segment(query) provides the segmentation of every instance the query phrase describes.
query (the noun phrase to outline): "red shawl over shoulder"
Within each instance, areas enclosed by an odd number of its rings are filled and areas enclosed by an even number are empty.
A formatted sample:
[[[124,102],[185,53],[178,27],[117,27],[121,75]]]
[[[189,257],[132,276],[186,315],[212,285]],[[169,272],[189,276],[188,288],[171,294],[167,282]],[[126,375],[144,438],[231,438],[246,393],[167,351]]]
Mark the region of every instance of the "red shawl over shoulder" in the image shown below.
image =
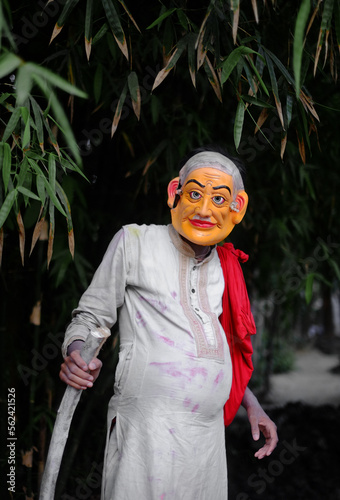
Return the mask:
[[[222,246],[218,246],[217,249],[223,271],[225,283],[225,287],[222,302],[223,311],[219,319],[226,334],[231,356],[233,372],[231,391],[229,398],[224,407],[224,417],[225,425],[229,425],[232,421],[242,401],[247,386],[252,374],[253,369],[252,358],[253,348],[252,350],[251,335],[256,334],[256,329],[253,316],[251,312],[249,300],[242,270],[239,261],[244,262],[248,261],[248,255],[239,250],[236,250],[231,243],[227,243]]]

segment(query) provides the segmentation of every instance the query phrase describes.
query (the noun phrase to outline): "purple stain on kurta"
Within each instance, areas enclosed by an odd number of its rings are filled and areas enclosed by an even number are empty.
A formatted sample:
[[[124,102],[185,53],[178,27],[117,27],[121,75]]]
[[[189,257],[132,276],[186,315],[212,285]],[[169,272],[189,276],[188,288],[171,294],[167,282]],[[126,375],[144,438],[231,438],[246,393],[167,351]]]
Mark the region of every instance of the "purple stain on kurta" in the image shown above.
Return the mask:
[[[214,383],[216,386],[222,381],[224,377],[223,370],[220,370],[220,371],[216,377],[214,381]]]
[[[194,413],[198,410],[199,406],[199,404],[196,404],[192,409],[192,413]]]
[[[191,402],[191,399],[187,397],[183,402],[183,406],[186,407],[190,406]]]
[[[177,363],[171,362],[160,363],[156,362],[153,362],[149,365],[157,366],[162,372],[174,377],[178,378],[181,377],[190,380],[190,378],[181,372],[177,367]]]
[[[175,299],[176,299],[177,295],[176,291],[172,291],[174,292],[171,292],[171,296]]]
[[[174,341],[166,337],[159,335],[158,336],[163,342],[172,347],[174,347],[175,344]]]
[[[205,379],[207,376],[207,370],[204,368],[200,367],[196,367],[189,370],[189,372],[191,377],[195,377],[197,375],[202,375]]]

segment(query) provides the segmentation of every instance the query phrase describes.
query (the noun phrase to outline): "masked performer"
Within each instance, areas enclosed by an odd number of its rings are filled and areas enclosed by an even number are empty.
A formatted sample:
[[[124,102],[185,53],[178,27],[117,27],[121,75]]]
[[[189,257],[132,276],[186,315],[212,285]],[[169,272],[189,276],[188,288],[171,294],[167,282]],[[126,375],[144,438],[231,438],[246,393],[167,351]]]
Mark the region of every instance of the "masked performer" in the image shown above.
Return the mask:
[[[115,375],[114,394],[109,404],[107,441],[105,455],[102,490],[102,500],[169,500],[227,500],[227,473],[224,426],[230,423],[240,403],[246,408],[254,440],[263,432],[266,442],[255,454],[259,459],[270,454],[277,444],[276,426],[262,409],[247,385],[252,372],[250,335],[256,332],[239,262],[246,259],[245,254],[235,250],[230,243],[222,247],[217,247],[243,218],[248,202],[237,160],[208,148],[189,155],[176,178],[168,186],[168,204],[171,209],[172,224],[165,226],[132,224],[124,227],[113,238],[91,284],[81,299],[66,333],[63,349],[64,359],[60,375],[61,379],[77,389],[91,387],[100,372],[101,362],[96,358],[87,365],[80,356],[80,347],[90,330],[99,325],[110,328],[119,320],[120,344],[119,360]]]

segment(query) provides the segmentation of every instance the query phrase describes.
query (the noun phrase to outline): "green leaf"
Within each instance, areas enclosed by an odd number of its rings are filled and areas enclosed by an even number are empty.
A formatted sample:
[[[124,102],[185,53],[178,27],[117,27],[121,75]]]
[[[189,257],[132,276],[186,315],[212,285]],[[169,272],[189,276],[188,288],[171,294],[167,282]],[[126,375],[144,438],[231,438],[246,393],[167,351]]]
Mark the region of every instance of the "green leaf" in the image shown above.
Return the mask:
[[[21,108],[18,107],[14,109],[5,129],[2,139],[3,142],[6,142],[9,138],[15,129],[17,125],[21,115]]]
[[[29,96],[29,97],[33,111],[34,118],[34,122],[36,126],[37,136],[40,146],[43,150],[44,139],[44,136],[42,118],[42,112],[40,107],[36,101],[32,96]]]
[[[308,305],[311,301],[313,293],[313,286],[315,275],[314,273],[310,273],[307,277],[306,281],[305,290],[305,296],[306,302]]]
[[[165,12],[160,16],[150,25],[145,29],[151,29],[162,22],[162,21],[168,17],[174,12],[178,10],[177,8],[174,8],[170,9]]]
[[[58,27],[63,27],[67,18],[69,17],[72,11],[75,7],[79,1],[80,0],[66,0],[66,2],[60,15],[57,22]]]
[[[252,67],[255,74],[259,82],[265,93],[269,96],[269,92],[265,84],[264,84],[263,80],[254,63],[250,57],[248,58],[247,56],[247,60]],[[259,53],[258,55],[260,55]]]
[[[235,68],[239,61],[244,55],[258,53],[246,46],[239,46],[231,52],[225,61],[223,61],[222,66],[221,84],[223,84],[229,77],[234,68]]]
[[[235,117],[234,130],[234,142],[236,150],[237,150],[239,146],[243,128],[245,109],[245,105],[243,101],[244,100],[240,100],[238,104]]]
[[[93,14],[93,0],[87,0],[86,4],[85,23],[85,39],[89,42],[91,42],[92,36]]]
[[[17,191],[18,190],[14,189],[13,190],[9,192],[9,193],[5,199],[0,209],[0,228],[2,227],[7,218],[16,199],[17,195]]]
[[[138,92],[139,86],[137,74],[133,71],[129,74],[128,79],[128,84],[129,90],[131,97],[134,101],[137,101],[138,99]]]
[[[293,67],[295,79],[296,89],[296,97],[299,99],[300,91],[301,68],[304,43],[304,35],[309,15],[311,5],[310,4],[310,0],[302,0],[302,1],[296,20],[294,37],[293,48]]]
[[[41,201],[39,197],[34,193],[28,189],[22,186],[18,186],[17,189],[17,191],[21,192],[23,195],[33,199],[40,202]]]
[[[2,169],[2,174],[4,186],[4,189],[5,193],[7,192],[9,180],[10,179],[11,167],[11,151],[10,147],[8,143],[0,143],[0,169]]]
[[[4,53],[0,58],[0,79],[1,79],[10,74],[19,67],[22,62],[23,62],[19,57],[12,53]]]
[[[55,158],[53,154],[49,154],[48,159],[48,165],[49,179],[49,183],[51,187],[51,188],[55,193],[56,189],[56,165]]]
[[[48,99],[49,99],[59,127],[63,133],[66,141],[72,152],[77,162],[81,165],[81,158],[78,145],[75,140],[73,132],[67,117],[64,111],[55,94],[46,83],[46,80],[41,79],[36,73],[33,77],[36,81],[40,88]]]
[[[106,23],[104,23],[93,38],[92,42],[92,46],[94,45],[108,32],[109,28],[108,24]]]
[[[22,64],[19,68],[17,72],[15,83],[17,91],[17,105],[22,105],[28,97],[31,91],[32,86],[31,71],[31,67],[26,64]]]
[[[83,91],[79,89],[69,82],[57,74],[46,68],[34,63],[26,63],[26,66],[30,72],[35,81],[40,85],[38,81],[44,80],[50,84],[52,88],[57,87],[69,94],[77,96],[83,98],[87,98],[87,94]]]
[[[40,200],[43,206],[45,204],[46,196],[45,185],[44,178],[43,180],[44,175],[42,174],[36,176],[36,183],[38,195]]]
[[[287,70],[286,68],[280,60],[269,50],[264,47],[263,48],[266,53],[267,53],[278,68],[286,79],[288,83],[290,83],[294,88],[295,90],[295,83],[294,79]]]
[[[112,32],[115,39],[124,56],[128,59],[128,50],[125,35],[119,19],[119,17],[113,4],[111,0],[102,0],[102,2],[106,15],[108,21]]]

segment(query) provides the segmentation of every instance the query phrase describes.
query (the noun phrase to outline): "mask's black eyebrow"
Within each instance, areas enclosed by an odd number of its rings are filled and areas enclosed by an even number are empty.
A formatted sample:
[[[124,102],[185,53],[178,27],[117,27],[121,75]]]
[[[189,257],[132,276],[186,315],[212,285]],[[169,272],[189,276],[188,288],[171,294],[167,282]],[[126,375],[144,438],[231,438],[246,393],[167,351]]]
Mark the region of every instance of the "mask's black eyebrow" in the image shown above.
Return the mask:
[[[222,189],[223,188],[228,190],[231,195],[231,190],[228,186],[224,185],[220,185],[220,186],[213,187],[214,190]]]
[[[191,182],[198,184],[201,188],[205,188],[205,185],[201,184],[201,183],[194,179],[191,179],[187,181],[185,185],[186,185]]]

